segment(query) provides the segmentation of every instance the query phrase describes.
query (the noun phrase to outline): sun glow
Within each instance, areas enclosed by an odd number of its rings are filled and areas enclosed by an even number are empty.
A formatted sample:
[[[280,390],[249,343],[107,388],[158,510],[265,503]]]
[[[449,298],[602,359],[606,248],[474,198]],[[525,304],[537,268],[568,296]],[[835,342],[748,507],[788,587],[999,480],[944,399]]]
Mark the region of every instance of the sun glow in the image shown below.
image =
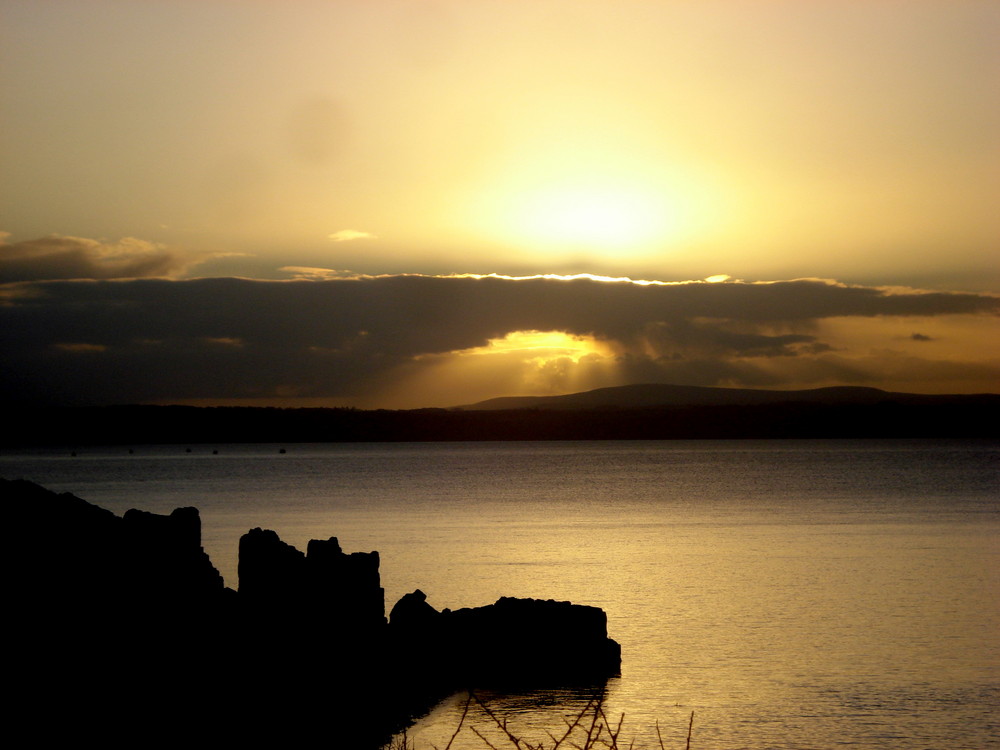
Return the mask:
[[[591,248],[619,251],[645,246],[670,233],[676,220],[669,202],[654,192],[620,185],[596,184],[588,185],[556,184],[528,194],[515,207],[512,218],[514,231],[533,241],[555,247],[561,246]]]
[[[625,180],[589,178],[558,181],[511,191],[498,199],[482,220],[490,232],[522,247],[549,252],[598,252],[602,254],[625,255],[647,252],[679,238],[685,231],[685,202],[659,187]]]
[[[618,378],[617,351],[613,344],[588,335],[579,335],[560,331],[518,330],[490,340],[478,347],[416,357],[398,371],[391,390],[379,395],[379,403],[388,404],[388,408],[412,408],[429,405],[446,407],[477,402],[498,395],[553,395],[620,383]]]
[[[469,186],[469,193],[456,204],[456,217],[477,235],[533,253],[583,255],[620,259],[657,254],[668,247],[678,247],[719,227],[720,192],[710,185],[709,177],[685,162],[683,157],[663,150],[652,137],[627,142],[598,122],[582,128],[580,122],[593,120],[582,115],[576,121],[552,124],[540,134],[527,134],[484,181]]]
[[[500,338],[491,339],[485,346],[460,351],[455,353],[464,356],[478,356],[512,354],[516,353],[522,361],[542,365],[559,360],[564,360],[577,364],[582,358],[590,356],[603,358],[611,354],[608,346],[590,336],[580,336],[558,331],[540,331],[533,330],[511,332]]]

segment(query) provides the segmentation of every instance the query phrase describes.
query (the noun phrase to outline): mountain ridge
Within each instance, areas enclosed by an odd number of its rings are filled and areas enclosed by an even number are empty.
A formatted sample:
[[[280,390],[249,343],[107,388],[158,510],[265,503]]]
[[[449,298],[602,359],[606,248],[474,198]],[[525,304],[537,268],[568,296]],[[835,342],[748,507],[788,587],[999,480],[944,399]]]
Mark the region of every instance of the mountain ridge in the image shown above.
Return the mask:
[[[887,401],[911,403],[939,403],[954,400],[995,397],[1000,401],[1000,394],[922,394],[887,391],[867,386],[836,386],[796,390],[774,390],[644,383],[609,387],[552,396],[523,396],[499,397],[452,408],[463,410],[481,411],[531,409],[579,409],[640,408],[674,406],[742,406],[800,402],[823,404],[874,404]]]

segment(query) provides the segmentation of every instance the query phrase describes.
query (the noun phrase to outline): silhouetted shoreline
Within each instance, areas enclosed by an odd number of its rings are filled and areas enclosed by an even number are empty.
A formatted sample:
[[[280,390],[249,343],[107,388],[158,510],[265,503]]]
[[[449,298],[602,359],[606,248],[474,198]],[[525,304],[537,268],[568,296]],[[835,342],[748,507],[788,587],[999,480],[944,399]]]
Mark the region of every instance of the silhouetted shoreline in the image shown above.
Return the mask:
[[[386,619],[377,552],[344,554],[336,537],[310,541],[305,553],[280,540],[274,531],[252,528],[239,540],[239,590],[228,589],[201,545],[201,520],[196,507],[178,508],[167,516],[131,509],[121,517],[68,493],[57,494],[29,481],[0,479],[4,517],[14,535],[4,547],[12,574],[6,598],[10,644],[19,657],[8,675],[16,687],[11,718],[22,730],[43,726],[51,716],[58,725],[43,732],[48,740],[100,739],[103,745],[144,745],[167,738],[185,742],[196,734],[225,742],[265,741],[285,747],[317,743],[360,750],[377,747],[443,698],[462,689],[495,686],[538,688],[560,684],[601,685],[620,670],[621,647],[607,636],[607,615],[598,608],[548,600],[505,598],[485,607],[436,611],[419,590],[403,596]]]
[[[10,409],[1,444],[5,447],[160,444],[467,441],[860,438],[931,438],[994,439],[1000,436],[1000,395],[930,396],[902,399],[886,393],[886,398],[861,402],[793,401],[758,404],[687,405],[634,407],[566,408],[367,410],[346,408],[209,407],[137,405],[94,407],[54,407]]]

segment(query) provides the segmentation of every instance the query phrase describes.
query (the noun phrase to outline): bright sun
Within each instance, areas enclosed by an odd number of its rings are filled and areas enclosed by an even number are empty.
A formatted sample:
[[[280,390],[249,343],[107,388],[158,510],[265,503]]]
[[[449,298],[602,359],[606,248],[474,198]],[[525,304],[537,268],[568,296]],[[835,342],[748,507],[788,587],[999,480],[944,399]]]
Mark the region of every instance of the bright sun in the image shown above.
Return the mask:
[[[645,246],[669,234],[675,219],[666,201],[654,192],[605,184],[556,184],[527,193],[518,203],[511,217],[512,228],[526,240],[554,247],[603,249],[610,251],[632,250]]]
[[[518,248],[540,260],[556,257],[627,260],[661,253],[703,236],[708,229],[716,226],[720,205],[707,176],[690,168],[684,160],[644,141],[630,142],[613,136],[598,126],[590,129],[542,127],[502,156],[480,182],[469,183],[468,190],[453,203],[454,217],[476,236]]]
[[[630,175],[572,171],[556,179],[540,180],[500,180],[473,198],[468,217],[478,233],[534,252],[553,253],[582,253],[627,257],[656,252],[671,244],[680,242],[698,227],[699,213],[691,195],[678,187]]]

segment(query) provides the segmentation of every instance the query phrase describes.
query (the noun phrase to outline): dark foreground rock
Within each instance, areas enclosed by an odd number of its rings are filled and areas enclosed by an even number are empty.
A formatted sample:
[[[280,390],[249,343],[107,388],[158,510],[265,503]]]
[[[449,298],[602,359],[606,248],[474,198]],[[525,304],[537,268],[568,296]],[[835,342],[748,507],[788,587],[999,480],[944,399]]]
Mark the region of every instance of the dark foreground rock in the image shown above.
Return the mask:
[[[358,750],[378,747],[411,719],[450,693],[464,688],[509,685],[527,688],[574,682],[600,683],[619,671],[620,649],[607,635],[603,610],[560,602],[504,598],[487,607],[437,612],[419,590],[400,599],[387,622],[377,552],[344,554],[336,538],[311,541],[305,553],[281,541],[273,531],[252,529],[240,540],[239,591],[228,589],[202,548],[199,511],[183,507],[166,516],[131,510],[121,517],[69,494],[56,494],[29,482],[0,480],[4,516],[5,604],[7,626],[10,734],[50,745],[92,739],[106,746],[142,746],[191,741],[265,744],[293,747],[316,744]]]
[[[422,591],[418,590],[401,598],[390,614],[390,632],[403,661],[422,666],[424,671],[446,674],[453,684],[528,687],[592,681],[618,674],[621,660],[620,645],[608,638],[606,614],[599,608],[556,601],[503,597],[492,605],[439,612],[428,604]]]

